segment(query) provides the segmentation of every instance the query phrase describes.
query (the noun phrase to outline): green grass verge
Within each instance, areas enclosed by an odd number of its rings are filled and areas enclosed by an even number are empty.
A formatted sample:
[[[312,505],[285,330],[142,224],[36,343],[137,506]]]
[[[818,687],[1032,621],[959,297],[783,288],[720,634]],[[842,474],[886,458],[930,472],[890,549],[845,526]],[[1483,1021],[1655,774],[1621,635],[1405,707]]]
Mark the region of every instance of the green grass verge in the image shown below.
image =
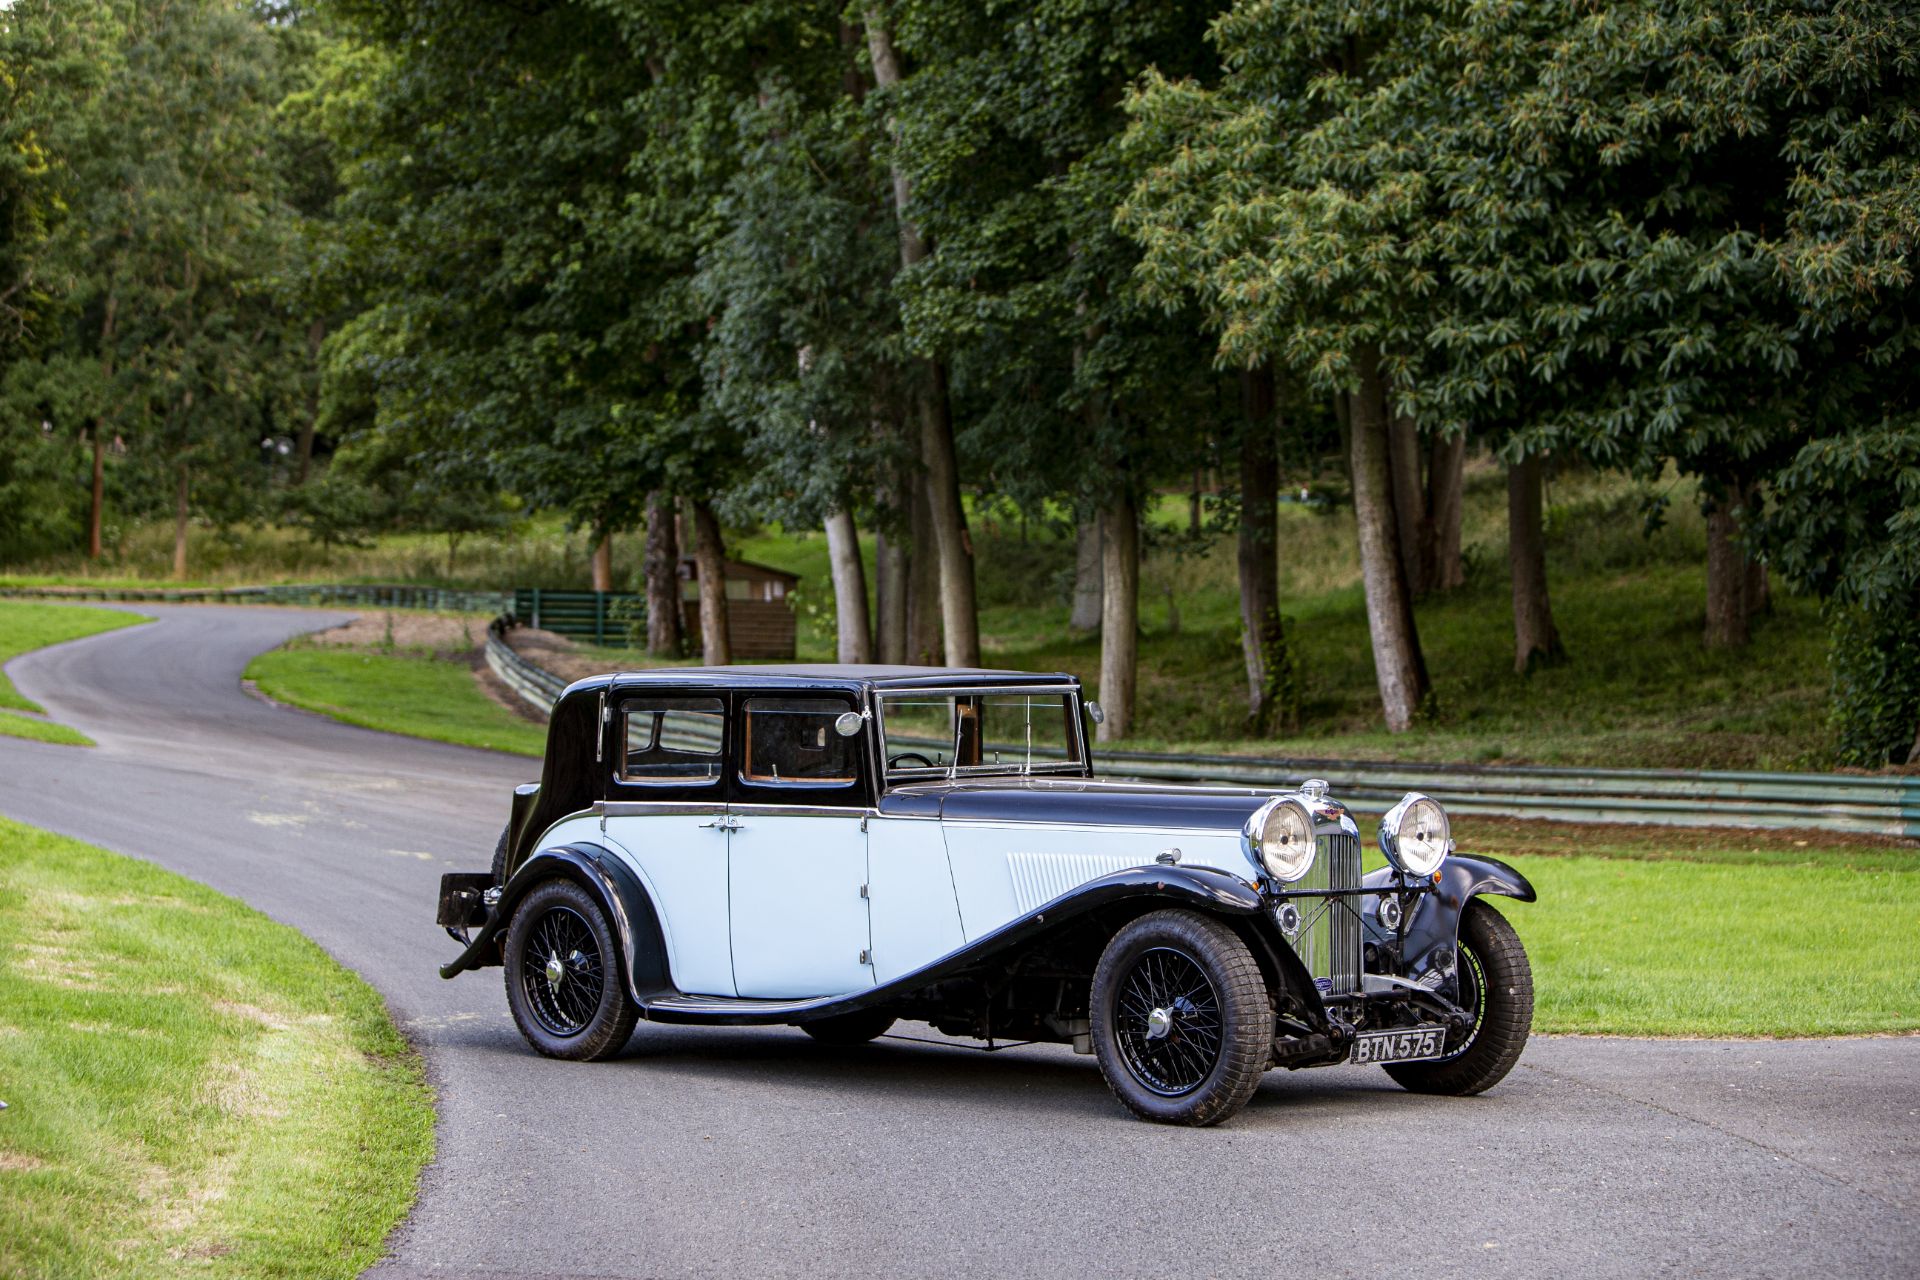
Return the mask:
[[[202,886],[137,860],[0,819],[0,1075],[10,1109],[0,1116],[0,1275],[25,1278],[115,1276],[352,1277],[381,1257],[385,1236],[405,1214],[433,1145],[431,1096],[419,1061],[392,1025],[377,994],[294,931]]]
[[[0,667],[24,652],[149,620],[126,612],[71,605],[10,601],[0,601]],[[37,712],[42,709],[22,695],[0,671],[0,706]]]
[[[1909,869],[1865,871],[1819,859],[1796,866],[1538,856],[1513,859],[1541,894],[1534,904],[1494,900],[1527,945],[1536,978],[1536,1029],[1543,1032],[1667,1036],[1804,1036],[1910,1031],[1920,1027],[1920,941],[1911,924],[1920,906],[1920,872],[1909,853]]]
[[[261,654],[248,667],[247,674],[268,697],[353,724],[394,733],[531,756],[544,753],[546,730],[493,703],[478,687],[468,664],[424,655],[387,654],[296,645]]]
[[[95,745],[92,739],[69,727],[49,721],[7,711],[0,711],[0,736],[9,736],[64,745],[89,746]]]

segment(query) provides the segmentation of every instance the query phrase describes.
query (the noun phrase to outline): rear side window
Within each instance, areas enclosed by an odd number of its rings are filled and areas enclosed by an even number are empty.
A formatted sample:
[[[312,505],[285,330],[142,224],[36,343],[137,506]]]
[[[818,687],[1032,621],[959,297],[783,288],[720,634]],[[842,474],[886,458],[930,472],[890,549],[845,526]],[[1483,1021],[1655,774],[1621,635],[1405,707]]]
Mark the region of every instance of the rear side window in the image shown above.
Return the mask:
[[[718,698],[647,698],[626,700],[619,706],[623,724],[624,751],[615,776],[623,783],[646,785],[696,785],[717,782],[722,774],[724,707]]]
[[[853,785],[857,779],[861,735],[843,736],[835,730],[835,720],[850,709],[847,701],[827,698],[785,698],[763,697],[749,699],[745,705],[743,780],[756,785],[792,784],[825,787]]]

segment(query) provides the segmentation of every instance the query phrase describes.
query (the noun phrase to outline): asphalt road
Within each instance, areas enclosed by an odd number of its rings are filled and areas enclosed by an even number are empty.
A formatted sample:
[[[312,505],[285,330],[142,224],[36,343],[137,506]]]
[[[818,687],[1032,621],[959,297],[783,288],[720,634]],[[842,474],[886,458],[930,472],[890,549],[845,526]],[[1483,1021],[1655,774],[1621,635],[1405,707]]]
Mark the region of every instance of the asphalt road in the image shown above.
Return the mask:
[[[160,621],[20,657],[7,670],[25,693],[100,742],[93,751],[0,738],[0,812],[183,871],[300,929],[371,981],[424,1051],[440,1095],[439,1156],[377,1276],[1328,1275],[1913,1275],[1920,1260],[1920,1037],[1775,1043],[1536,1039],[1509,1080],[1485,1097],[1455,1100],[1409,1096],[1372,1067],[1272,1074],[1238,1120],[1212,1131],[1159,1128],[1128,1119],[1108,1097],[1092,1060],[1049,1046],[993,1054],[889,1040],[857,1051],[822,1048],[795,1030],[641,1027],[623,1058],[592,1066],[544,1061],[527,1052],[510,1023],[497,969],[442,982],[435,970],[454,947],[431,923],[439,873],[483,867],[526,761],[364,731],[259,702],[238,685],[249,656],[341,615],[266,609],[142,607]]]

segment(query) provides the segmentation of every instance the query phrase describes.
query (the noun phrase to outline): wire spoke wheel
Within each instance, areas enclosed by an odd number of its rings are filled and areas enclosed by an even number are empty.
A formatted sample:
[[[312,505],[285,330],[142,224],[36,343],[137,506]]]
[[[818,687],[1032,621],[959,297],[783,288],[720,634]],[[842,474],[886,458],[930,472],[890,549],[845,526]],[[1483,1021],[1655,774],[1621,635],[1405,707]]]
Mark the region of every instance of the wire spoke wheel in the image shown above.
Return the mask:
[[[1160,946],[1144,951],[1121,977],[1117,995],[1115,1035],[1126,1068],[1145,1088],[1162,1097],[1177,1097],[1199,1088],[1213,1074],[1224,1045],[1220,997],[1210,979],[1194,958],[1175,948]]]
[[[1460,1097],[1483,1092],[1505,1077],[1520,1056],[1530,1034],[1533,1005],[1532,971],[1517,934],[1499,913],[1480,899],[1473,899],[1462,913],[1458,936],[1456,1004],[1472,1019],[1463,1027],[1448,1034],[1444,1055],[1438,1059],[1384,1064],[1387,1074],[1411,1091]]]
[[[1448,1033],[1446,1052],[1438,1061],[1449,1061],[1467,1053],[1476,1041],[1486,1017],[1486,971],[1479,957],[1470,946],[1460,945],[1458,952],[1458,1005],[1473,1014],[1473,1022],[1465,1029]]]
[[[605,989],[605,967],[597,939],[587,920],[570,906],[558,905],[546,909],[533,923],[521,958],[520,977],[531,1013],[547,1033],[566,1038],[580,1034],[591,1023],[602,1002]]]

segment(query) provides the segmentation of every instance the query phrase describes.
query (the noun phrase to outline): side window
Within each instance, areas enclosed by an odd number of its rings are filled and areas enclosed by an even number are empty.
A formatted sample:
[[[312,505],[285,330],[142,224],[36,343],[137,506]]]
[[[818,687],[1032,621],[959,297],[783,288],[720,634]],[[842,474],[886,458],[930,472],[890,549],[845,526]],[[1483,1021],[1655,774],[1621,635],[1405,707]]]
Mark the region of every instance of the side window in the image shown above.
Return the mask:
[[[721,700],[714,698],[645,698],[625,700],[620,705],[625,747],[615,776],[627,784],[688,786],[717,782],[722,773],[722,739],[725,713]]]
[[[746,701],[744,720],[745,743],[743,781],[759,785],[793,784],[826,787],[851,785],[857,781],[861,736],[842,737],[835,729],[835,720],[851,708],[841,699],[756,697]]]

